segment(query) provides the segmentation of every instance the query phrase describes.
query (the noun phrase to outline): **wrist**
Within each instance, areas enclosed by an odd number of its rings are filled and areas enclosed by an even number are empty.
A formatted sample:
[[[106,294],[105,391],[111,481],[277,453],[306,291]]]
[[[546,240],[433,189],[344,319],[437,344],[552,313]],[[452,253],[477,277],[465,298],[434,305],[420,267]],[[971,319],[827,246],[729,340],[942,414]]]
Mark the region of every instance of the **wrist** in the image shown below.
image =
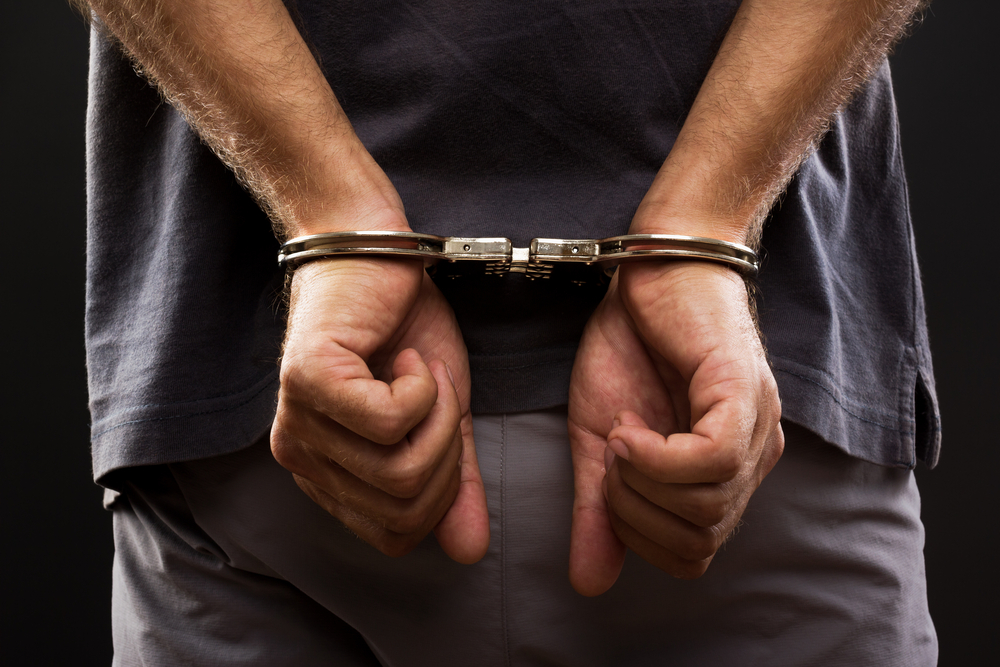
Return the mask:
[[[759,230],[759,210],[769,199],[749,186],[748,179],[740,177],[731,156],[719,155],[719,145],[690,126],[693,120],[689,117],[676,142],[634,215],[630,233],[662,233],[706,237],[754,247]]]
[[[345,257],[307,262],[292,274],[288,282],[289,308],[288,331],[307,336],[317,332],[340,331],[342,337],[353,339],[380,323],[397,318],[412,306],[425,274],[421,263],[416,261],[374,257],[368,258]]]
[[[753,216],[725,215],[704,211],[694,207],[680,207],[674,202],[647,198],[639,206],[630,226],[628,234],[671,234],[709,238],[748,246]]]
[[[628,290],[641,289],[652,284],[658,285],[655,290],[664,292],[696,285],[695,291],[703,291],[706,295],[718,289],[744,289],[745,281],[739,273],[725,266],[716,263],[693,260],[693,261],[646,262],[635,262],[621,265],[617,271],[621,285]]]
[[[405,215],[403,203],[388,177],[352,132],[350,137],[342,137],[299,168],[305,175],[305,187],[288,193],[282,200],[295,202],[278,212],[281,222],[281,240],[321,233],[347,231],[411,231]],[[353,146],[344,146],[345,140]]]
[[[401,205],[373,196],[357,199],[348,203],[343,201],[332,204],[314,206],[307,214],[285,221],[282,227],[282,241],[309,235],[346,231],[396,231],[407,232],[411,230]]]
[[[617,274],[616,292],[626,310],[636,322],[656,313],[663,317],[684,318],[693,313],[701,313],[696,319],[700,321],[726,322],[735,327],[751,309],[746,286],[738,274],[723,267],[703,262],[680,262],[654,263],[638,262],[620,268]]]

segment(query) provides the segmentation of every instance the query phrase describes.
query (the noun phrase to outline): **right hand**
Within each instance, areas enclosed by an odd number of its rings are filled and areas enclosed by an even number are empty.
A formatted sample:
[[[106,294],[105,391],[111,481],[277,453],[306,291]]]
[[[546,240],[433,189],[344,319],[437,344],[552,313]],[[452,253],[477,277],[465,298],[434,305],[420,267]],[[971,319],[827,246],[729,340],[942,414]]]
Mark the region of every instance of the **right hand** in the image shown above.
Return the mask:
[[[600,595],[614,584],[624,563],[626,546],[648,562],[674,576],[689,579],[701,576],[737,525],[750,498],[781,455],[784,444],[777,387],[749,309],[744,281],[732,270],[704,262],[646,263],[621,266],[605,297],[587,324],[578,350],[570,386],[569,425],[576,489],[571,537],[570,580],[582,595]]]
[[[400,556],[412,550],[432,529],[446,554],[460,563],[474,563],[485,555],[489,541],[489,523],[485,495],[474,446],[470,408],[470,380],[467,352],[452,310],[418,261],[408,260],[341,258],[308,262],[297,269],[292,280],[289,319],[283,354],[277,412],[271,434],[271,449],[278,463],[292,472],[300,489],[358,536],[387,555]]]

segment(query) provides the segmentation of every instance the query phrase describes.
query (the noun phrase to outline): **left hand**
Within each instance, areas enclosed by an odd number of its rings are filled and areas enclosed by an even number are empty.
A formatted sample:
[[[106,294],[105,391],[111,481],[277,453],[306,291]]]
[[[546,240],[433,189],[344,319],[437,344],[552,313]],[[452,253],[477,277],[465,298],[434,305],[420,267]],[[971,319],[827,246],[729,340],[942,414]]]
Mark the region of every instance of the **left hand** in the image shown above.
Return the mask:
[[[746,290],[740,277],[731,269],[703,262],[648,263],[620,266],[607,295],[588,322],[576,358],[570,387],[569,422],[575,481],[570,561],[570,582],[583,595],[597,595],[609,589],[620,573],[627,547],[658,568],[680,578],[699,578],[738,522],[751,495],[779,459],[784,446],[777,389],[748,306]]]
[[[309,262],[296,270],[292,282],[288,325],[281,370],[281,387],[271,437],[272,452],[279,463],[294,474],[295,481],[309,497],[366,542],[389,556],[401,556],[414,548],[433,530],[444,553],[459,563],[475,563],[486,553],[489,541],[489,517],[473,439],[470,394],[471,388],[466,347],[451,309],[418,260],[341,258]]]

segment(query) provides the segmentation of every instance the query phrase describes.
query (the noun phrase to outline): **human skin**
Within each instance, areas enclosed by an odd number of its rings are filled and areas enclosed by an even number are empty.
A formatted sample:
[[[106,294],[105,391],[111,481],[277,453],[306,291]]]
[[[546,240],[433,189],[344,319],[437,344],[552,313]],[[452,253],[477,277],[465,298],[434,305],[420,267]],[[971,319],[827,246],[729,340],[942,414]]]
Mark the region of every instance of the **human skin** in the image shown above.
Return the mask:
[[[602,593],[614,583],[621,569],[627,547],[670,574],[687,579],[703,575],[717,551],[737,525],[753,492],[779,459],[783,446],[778,395],[742,284],[733,272],[713,265],[679,262],[670,265],[624,265],[586,328],[579,347],[570,386],[569,427],[576,476],[569,574],[573,586],[586,596]],[[629,233],[668,233],[710,237],[757,246],[764,217],[837,110],[867,78],[908,23],[917,5],[911,0],[743,0],[672,149],[633,219]]]
[[[404,555],[433,530],[444,551],[457,562],[472,563],[484,556],[490,540],[485,494],[476,459],[470,408],[470,382],[467,354],[452,311],[418,262],[347,259],[310,263],[297,270],[291,282],[288,326],[283,350],[277,411],[271,434],[272,452],[308,495],[363,539],[388,555]],[[90,7],[151,79],[271,213],[279,238],[342,230],[409,230],[402,204],[392,184],[358,139],[312,55],[280,0],[93,0]]]
[[[674,576],[699,577],[741,516],[748,499],[779,458],[783,444],[778,397],[739,276],[719,266],[682,262],[623,266],[584,331],[570,387],[569,428],[576,479],[569,579],[582,594],[597,595],[614,584],[627,547]],[[308,495],[365,540],[386,554],[403,555],[433,530],[446,553],[459,562],[476,562],[489,547],[488,516],[472,433],[467,353],[451,309],[417,262],[343,259],[309,262],[294,273],[272,450]],[[402,203],[388,179],[360,142],[280,0],[90,0],[91,8],[171,101],[258,197],[284,238],[329,231],[409,229]],[[687,234],[756,244],[764,216],[838,107],[867,76],[912,15],[914,0],[744,0],[670,154],[635,214],[631,231]]]

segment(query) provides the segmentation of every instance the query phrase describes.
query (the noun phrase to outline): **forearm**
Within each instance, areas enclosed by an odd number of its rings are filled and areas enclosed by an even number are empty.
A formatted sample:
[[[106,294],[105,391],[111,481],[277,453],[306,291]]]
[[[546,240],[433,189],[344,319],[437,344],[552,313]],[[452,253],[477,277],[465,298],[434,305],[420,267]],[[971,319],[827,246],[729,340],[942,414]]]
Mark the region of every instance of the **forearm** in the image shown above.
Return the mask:
[[[823,131],[833,114],[868,77],[911,18],[919,0],[743,0],[673,148],[634,217],[632,233],[664,232],[713,237],[756,245],[764,217]]]
[[[359,141],[317,63],[281,0],[87,0],[88,4],[170,102],[178,108],[206,142],[233,169],[271,214],[281,235],[289,236],[346,229],[406,229],[401,203],[390,182]]]

